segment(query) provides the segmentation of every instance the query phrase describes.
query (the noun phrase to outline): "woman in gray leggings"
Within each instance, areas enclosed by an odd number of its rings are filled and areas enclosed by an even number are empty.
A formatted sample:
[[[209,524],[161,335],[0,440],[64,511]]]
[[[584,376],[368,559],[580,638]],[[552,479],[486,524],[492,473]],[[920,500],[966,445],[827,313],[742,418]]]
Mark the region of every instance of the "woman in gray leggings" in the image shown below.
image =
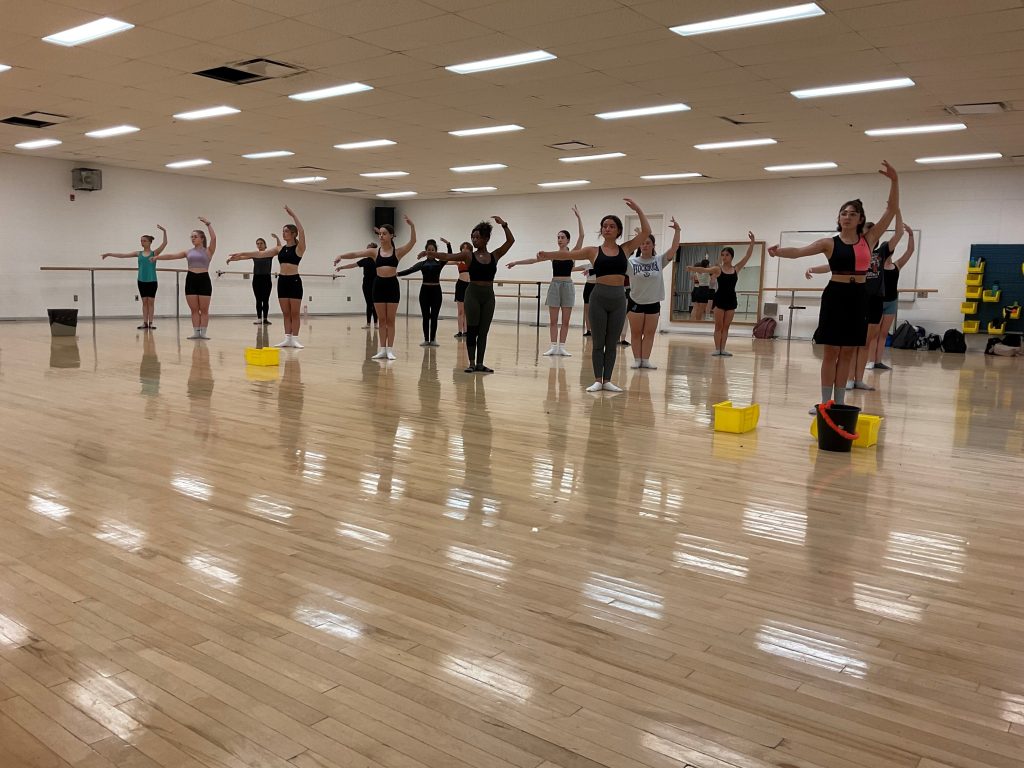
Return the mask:
[[[536,260],[569,259],[580,260],[587,259],[592,262],[596,283],[590,298],[589,313],[592,336],[592,357],[595,379],[594,383],[586,388],[588,392],[606,391],[621,392],[621,388],[610,382],[617,355],[617,345],[626,320],[626,303],[624,286],[628,263],[626,252],[636,250],[651,233],[650,225],[645,214],[632,199],[624,198],[626,205],[636,213],[640,221],[640,233],[620,246],[617,241],[623,234],[623,224],[617,215],[607,215],[601,219],[602,246],[581,248],[568,252],[538,252]]]

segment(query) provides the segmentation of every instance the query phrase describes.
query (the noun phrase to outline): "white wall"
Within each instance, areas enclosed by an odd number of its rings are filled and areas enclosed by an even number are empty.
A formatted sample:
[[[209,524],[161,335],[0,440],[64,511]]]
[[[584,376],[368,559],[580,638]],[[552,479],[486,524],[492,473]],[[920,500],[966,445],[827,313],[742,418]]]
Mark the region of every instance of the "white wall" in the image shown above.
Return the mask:
[[[135,266],[135,261],[98,258],[103,251],[126,252],[138,249],[139,235],[147,233],[160,237],[155,224],[162,224],[169,230],[169,250],[178,251],[190,248],[189,231],[202,226],[195,217],[203,215],[212,220],[219,239],[213,267],[242,272],[249,261],[224,266],[229,252],[255,249],[255,239],[261,235],[272,244],[270,235],[290,220],[282,207],[289,203],[303,221],[309,245],[301,267],[305,273],[330,273],[334,254],[366,245],[371,236],[373,202],[325,194],[206,179],[196,175],[158,173],[0,153],[0,209],[3,213],[5,247],[0,252],[0,318],[45,318],[47,307],[78,307],[82,316],[89,314],[89,274],[84,272],[39,272],[39,266]],[[346,270],[344,280],[306,278],[305,293],[311,296],[310,312],[362,312],[361,270]],[[134,272],[97,274],[97,314],[101,316],[134,316],[138,314]],[[249,281],[235,275],[214,279],[213,314],[247,314],[256,312]],[[80,164],[103,170],[103,190],[77,193],[71,203],[70,169]],[[156,307],[158,316],[175,313],[175,276],[161,273]],[[184,268],[185,261],[170,261],[159,265]],[[180,303],[184,317],[188,314],[183,296]]]

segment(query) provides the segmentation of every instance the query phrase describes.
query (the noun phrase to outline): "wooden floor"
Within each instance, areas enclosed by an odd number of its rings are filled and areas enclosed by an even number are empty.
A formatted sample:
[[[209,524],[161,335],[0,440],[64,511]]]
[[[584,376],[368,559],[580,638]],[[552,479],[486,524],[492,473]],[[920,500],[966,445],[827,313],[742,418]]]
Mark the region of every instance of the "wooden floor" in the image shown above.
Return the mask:
[[[439,350],[418,348],[418,320],[400,322],[396,363],[367,361],[376,345],[354,318],[313,319],[302,335],[306,350],[284,352],[281,368],[246,369],[242,350],[257,338],[247,319],[214,319],[209,343],[186,341],[190,329],[167,320],[146,336],[125,320],[81,325],[78,339],[50,339],[45,322],[0,325],[0,651],[0,767],[356,768],[767,768],[1020,768],[1024,763],[1024,516],[1021,511],[1024,364],[1012,359],[896,352],[893,373],[871,377],[879,391],[853,400],[885,418],[881,446],[846,454],[820,453],[807,434],[819,367],[810,344],[732,339],[733,359],[712,358],[707,338],[661,336],[654,351],[655,371],[615,371],[625,394],[592,394],[588,351],[575,329],[566,359],[545,358],[546,330],[495,326],[488,359],[494,376],[466,376],[451,321],[443,323]],[[716,434],[710,428],[713,402],[761,403],[761,426],[746,436]]]

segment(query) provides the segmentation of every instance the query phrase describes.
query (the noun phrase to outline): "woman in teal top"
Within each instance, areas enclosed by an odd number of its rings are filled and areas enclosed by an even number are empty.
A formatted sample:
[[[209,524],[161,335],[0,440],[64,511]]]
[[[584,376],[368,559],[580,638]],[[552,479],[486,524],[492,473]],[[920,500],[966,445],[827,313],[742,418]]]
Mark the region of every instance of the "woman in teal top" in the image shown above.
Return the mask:
[[[155,238],[151,235],[144,235],[140,237],[141,251],[130,253],[104,253],[100,258],[137,258],[138,268],[137,285],[142,304],[143,322],[138,328],[145,330],[156,328],[153,323],[157,285],[157,273],[156,266],[151,257],[160,255],[167,246],[167,232],[163,226],[157,225],[162,234],[162,243],[155,251],[151,250]]]

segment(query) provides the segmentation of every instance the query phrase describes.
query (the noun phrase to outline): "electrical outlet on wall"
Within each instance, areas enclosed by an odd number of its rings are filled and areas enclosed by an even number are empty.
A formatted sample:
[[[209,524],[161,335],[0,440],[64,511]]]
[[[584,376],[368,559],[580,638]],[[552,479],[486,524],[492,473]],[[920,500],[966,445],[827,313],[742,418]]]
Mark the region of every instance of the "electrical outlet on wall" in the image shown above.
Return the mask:
[[[349,297],[346,297],[346,301],[351,302],[351,296],[347,296]]]
[[[73,301],[76,302],[78,302],[78,296],[76,293],[73,297]]]
[[[778,319],[780,322],[784,320],[784,317],[781,313],[778,317]]]

